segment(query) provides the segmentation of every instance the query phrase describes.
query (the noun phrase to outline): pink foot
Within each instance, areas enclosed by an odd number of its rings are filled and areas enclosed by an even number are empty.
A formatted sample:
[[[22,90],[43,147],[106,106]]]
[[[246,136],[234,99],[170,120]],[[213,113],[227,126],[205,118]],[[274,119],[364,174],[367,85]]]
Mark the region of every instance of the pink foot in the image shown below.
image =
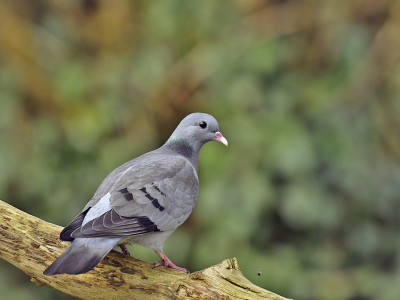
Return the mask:
[[[155,251],[159,257],[160,257],[161,261],[155,261],[157,262],[153,263],[152,268],[154,268],[160,266],[168,267],[174,269],[181,271],[187,274],[190,274],[190,271],[184,268],[179,267],[174,264],[167,258],[165,254],[156,250]]]
[[[131,255],[130,253],[124,244],[120,244],[119,246],[121,249],[122,253],[124,253],[126,255],[132,256]]]

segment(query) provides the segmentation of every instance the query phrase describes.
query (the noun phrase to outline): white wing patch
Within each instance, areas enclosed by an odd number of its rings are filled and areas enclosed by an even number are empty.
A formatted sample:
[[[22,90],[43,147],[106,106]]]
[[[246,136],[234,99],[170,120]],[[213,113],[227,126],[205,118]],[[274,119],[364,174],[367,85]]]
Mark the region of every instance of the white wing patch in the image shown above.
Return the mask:
[[[112,207],[110,204],[110,197],[111,195],[109,191],[108,193],[104,195],[96,205],[91,208],[90,208],[83,221],[81,226],[85,225],[88,222],[98,217],[104,213],[112,209]]]

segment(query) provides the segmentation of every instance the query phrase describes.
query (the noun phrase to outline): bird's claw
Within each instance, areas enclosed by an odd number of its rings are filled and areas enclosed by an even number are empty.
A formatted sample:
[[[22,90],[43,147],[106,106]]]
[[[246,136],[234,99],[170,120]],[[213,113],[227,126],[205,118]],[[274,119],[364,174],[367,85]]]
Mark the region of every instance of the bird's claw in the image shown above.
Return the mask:
[[[123,254],[124,253],[126,255],[132,256],[131,255],[129,251],[126,247],[126,246],[122,244],[120,245],[119,246]]]
[[[169,268],[178,270],[183,272],[187,274],[190,274],[190,271],[185,268],[182,268],[175,265],[172,262],[168,263],[167,261],[161,260],[163,261],[157,261],[152,264],[152,269],[153,269],[160,266],[168,267]]]
[[[159,266],[165,266],[165,264],[161,263],[163,262],[157,261],[152,264],[152,269],[153,269]]]

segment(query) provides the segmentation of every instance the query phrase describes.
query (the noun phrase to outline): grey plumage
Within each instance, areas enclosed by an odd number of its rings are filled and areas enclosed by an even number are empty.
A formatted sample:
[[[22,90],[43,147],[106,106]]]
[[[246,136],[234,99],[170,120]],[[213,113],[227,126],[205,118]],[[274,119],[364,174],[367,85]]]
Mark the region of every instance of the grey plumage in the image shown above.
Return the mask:
[[[62,273],[71,274],[81,274],[93,269],[115,245],[119,245],[125,253],[129,253],[124,244],[138,244],[154,249],[162,261],[154,263],[155,267],[161,265],[184,271],[188,270],[176,266],[163,254],[163,244],[170,234],[187,219],[196,203],[199,189],[199,183],[197,173],[197,162],[200,149],[208,141],[217,140],[227,145],[227,141],[219,132],[217,121],[211,115],[200,113],[193,113],[183,119],[166,143],[160,148],[145,154],[122,165],[110,173],[103,181],[92,198],[77,217],[60,233],[60,239],[72,242],[64,252],[44,271],[44,275],[53,275]]]

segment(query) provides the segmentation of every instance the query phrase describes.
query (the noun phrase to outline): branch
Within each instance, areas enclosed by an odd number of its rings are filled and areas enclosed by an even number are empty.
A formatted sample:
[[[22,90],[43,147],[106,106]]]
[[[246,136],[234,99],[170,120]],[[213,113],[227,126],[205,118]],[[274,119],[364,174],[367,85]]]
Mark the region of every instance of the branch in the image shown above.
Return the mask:
[[[85,274],[77,275],[66,275],[46,276],[42,274],[45,268],[57,258],[65,249],[69,243],[59,241],[58,236],[62,227],[44,221],[21,211],[0,200],[0,257],[6,260],[33,278],[31,280],[40,286],[48,285],[65,293],[84,299],[186,299],[190,298],[203,299],[266,299],[283,300],[287,299],[254,285],[244,277],[238,265],[236,258],[225,260],[219,264],[198,272],[187,275],[175,270],[161,267],[153,270],[150,263],[142,261],[112,250],[95,269]]]

